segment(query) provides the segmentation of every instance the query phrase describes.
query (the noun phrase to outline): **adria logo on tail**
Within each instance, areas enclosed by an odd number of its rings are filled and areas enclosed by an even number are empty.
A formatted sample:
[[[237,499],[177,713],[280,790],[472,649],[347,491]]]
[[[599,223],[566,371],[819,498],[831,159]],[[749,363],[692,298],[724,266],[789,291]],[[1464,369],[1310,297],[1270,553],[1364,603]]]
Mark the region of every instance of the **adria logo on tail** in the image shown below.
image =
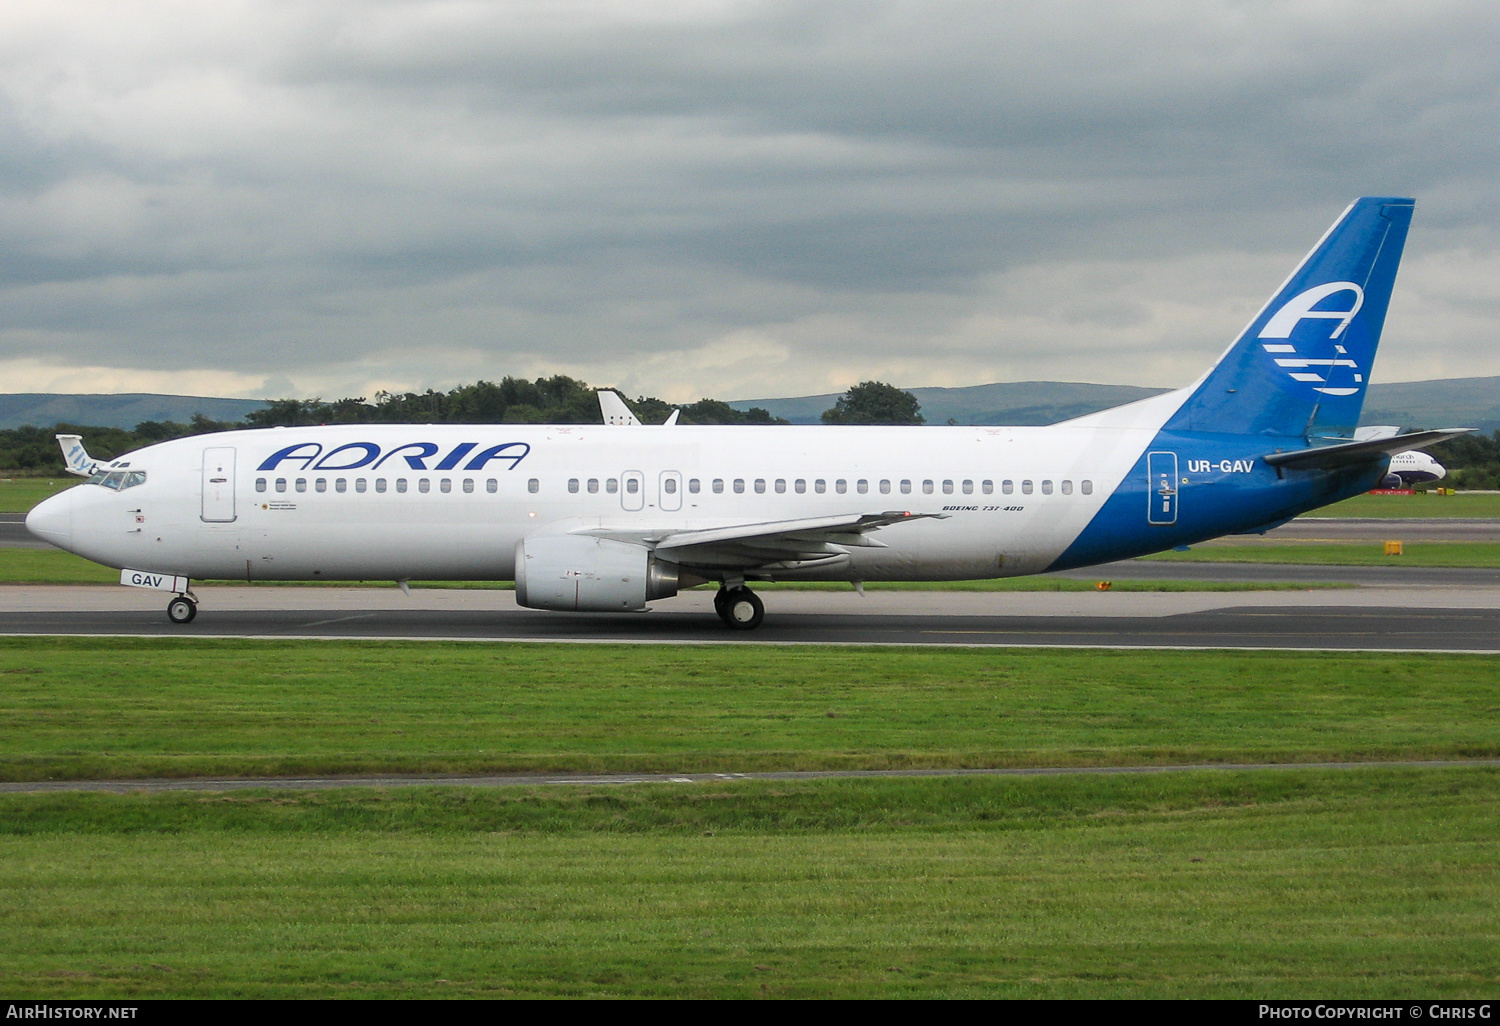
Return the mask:
[[[1307,341],[1325,343],[1339,339],[1364,304],[1364,291],[1356,282],[1338,281],[1315,286],[1291,298],[1272,316],[1258,335],[1259,339],[1290,339],[1303,320],[1333,320],[1338,322],[1326,339],[1320,336]],[[1333,344],[1333,355],[1299,356],[1296,345],[1288,343],[1263,343],[1264,350],[1273,356],[1276,366],[1286,369],[1292,380],[1312,384],[1317,392],[1330,395],[1347,396],[1357,393],[1364,381],[1362,371],[1343,345]],[[1313,309],[1316,305],[1333,296],[1341,297],[1334,309]],[[1331,384],[1336,368],[1347,368],[1342,386]],[[1312,368],[1328,368],[1320,373]],[[1352,388],[1347,376],[1352,374]]]

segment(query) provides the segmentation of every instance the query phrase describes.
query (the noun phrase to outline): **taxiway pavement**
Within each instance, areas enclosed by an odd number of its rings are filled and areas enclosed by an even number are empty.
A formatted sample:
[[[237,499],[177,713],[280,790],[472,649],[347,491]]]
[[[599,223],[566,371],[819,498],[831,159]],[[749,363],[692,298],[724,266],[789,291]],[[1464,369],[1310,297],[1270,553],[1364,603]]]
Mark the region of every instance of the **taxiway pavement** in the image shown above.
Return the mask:
[[[394,589],[315,587],[221,586],[201,588],[199,617],[190,625],[172,625],[165,616],[166,594],[107,586],[7,586],[0,589],[0,634],[51,635],[643,643],[854,644],[1314,649],[1500,653],[1500,587],[1415,587],[1309,591],[1154,593],[1044,592],[810,592],[763,590],[767,619],[756,632],[732,632],[713,616],[710,591],[688,592],[643,614],[560,614],[522,609],[509,591],[417,590],[409,597]]]

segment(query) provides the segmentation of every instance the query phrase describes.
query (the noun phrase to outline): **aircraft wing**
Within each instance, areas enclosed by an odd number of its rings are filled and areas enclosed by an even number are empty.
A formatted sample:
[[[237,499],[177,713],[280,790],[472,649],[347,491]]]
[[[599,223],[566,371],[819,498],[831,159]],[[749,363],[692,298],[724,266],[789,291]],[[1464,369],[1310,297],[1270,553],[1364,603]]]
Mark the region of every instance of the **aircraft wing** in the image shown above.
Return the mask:
[[[1471,432],[1470,428],[1455,428],[1424,431],[1319,447],[1268,454],[1261,458],[1270,466],[1294,469],[1328,469],[1365,463],[1381,455],[1391,454],[1442,441]]]
[[[892,511],[874,514],[852,514],[743,524],[709,529],[651,532],[639,539],[666,560],[685,566],[718,569],[784,568],[794,564],[803,566],[845,561],[850,547],[886,547],[869,533],[899,523],[930,518],[944,518],[944,514]]]

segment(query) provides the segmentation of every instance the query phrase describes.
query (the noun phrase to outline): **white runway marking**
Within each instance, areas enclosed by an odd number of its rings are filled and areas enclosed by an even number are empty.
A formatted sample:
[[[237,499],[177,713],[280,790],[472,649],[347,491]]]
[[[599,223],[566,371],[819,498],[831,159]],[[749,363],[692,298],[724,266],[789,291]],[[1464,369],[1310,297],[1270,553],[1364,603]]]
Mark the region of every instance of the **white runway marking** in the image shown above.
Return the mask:
[[[321,778],[238,778],[134,779],[15,782],[0,783],[0,793],[26,793],[95,791],[119,793],[180,791],[281,790],[322,790],[346,788],[429,787],[612,786],[635,784],[719,783],[736,780],[768,780],[791,781],[837,779],[1003,777],[1194,772],[1281,771],[1385,769],[1500,768],[1500,758],[1462,760],[1382,760],[1358,762],[1294,763],[1232,763],[1074,767],[1070,766],[962,769],[778,771],[739,773],[543,775],[423,776],[401,775],[342,776]]]

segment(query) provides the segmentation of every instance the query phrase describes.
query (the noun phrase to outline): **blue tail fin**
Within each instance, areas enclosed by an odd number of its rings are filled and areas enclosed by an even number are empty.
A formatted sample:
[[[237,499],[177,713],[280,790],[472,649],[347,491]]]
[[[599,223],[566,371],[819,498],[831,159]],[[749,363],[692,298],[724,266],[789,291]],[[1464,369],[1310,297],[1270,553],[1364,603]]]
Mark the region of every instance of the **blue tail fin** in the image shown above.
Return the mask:
[[[1290,436],[1350,438],[1358,421],[1414,205],[1413,199],[1367,197],[1356,200],[1323,237],[1166,425],[1167,429]]]

